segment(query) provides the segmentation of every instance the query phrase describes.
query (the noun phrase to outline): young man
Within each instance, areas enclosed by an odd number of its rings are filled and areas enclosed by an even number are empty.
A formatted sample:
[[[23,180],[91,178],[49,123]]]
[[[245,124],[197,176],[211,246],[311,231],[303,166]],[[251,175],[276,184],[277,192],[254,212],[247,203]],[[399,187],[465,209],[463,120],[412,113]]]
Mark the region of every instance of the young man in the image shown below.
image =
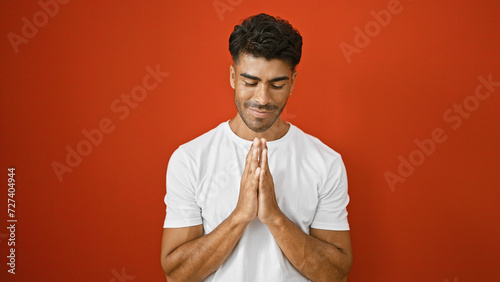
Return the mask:
[[[281,119],[280,114],[292,92],[297,74],[295,68],[301,57],[302,37],[287,21],[264,14],[259,14],[245,20],[235,28],[229,39],[229,49],[234,61],[230,68],[230,80],[238,113],[234,118],[199,137],[179,147],[172,155],[167,168],[167,190],[165,201],[167,208],[161,252],[161,263],[168,281],[274,281],[345,281],[352,265],[352,253],[346,207],[349,201],[346,172],[340,155],[315,138]]]

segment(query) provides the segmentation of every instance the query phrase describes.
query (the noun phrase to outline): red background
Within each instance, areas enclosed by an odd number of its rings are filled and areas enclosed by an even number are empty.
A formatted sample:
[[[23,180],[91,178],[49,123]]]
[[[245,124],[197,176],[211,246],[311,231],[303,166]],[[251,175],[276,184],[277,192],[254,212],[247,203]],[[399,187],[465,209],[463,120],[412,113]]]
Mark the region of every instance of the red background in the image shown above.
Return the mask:
[[[284,115],[287,120],[320,139],[342,155],[348,171],[351,202],[348,207],[355,261],[349,281],[499,281],[500,228],[499,187],[500,132],[499,125],[500,87],[477,106],[455,131],[442,117],[445,112],[474,94],[480,75],[500,82],[500,5],[494,1],[401,1],[401,13],[393,14],[389,24],[372,37],[368,45],[352,55],[349,64],[339,45],[343,42],[354,45],[355,26],[362,28],[374,18],[369,12],[385,9],[390,1],[217,1],[232,7],[219,15],[212,1],[72,1],[59,7],[59,11],[25,44],[19,44],[17,54],[7,34],[22,35],[23,16],[33,23],[33,15],[41,9],[37,1],[2,1],[0,111],[1,140],[0,247],[1,258],[0,281],[15,277],[17,281],[119,281],[118,276],[126,273],[128,281],[164,281],[159,259],[164,214],[165,172],[170,154],[179,146],[234,116],[236,112],[229,80],[228,38],[233,28],[242,18],[262,12],[286,18],[304,35],[303,55],[295,88]],[[74,148],[85,138],[81,131],[96,129],[103,118],[109,118],[115,127],[71,173],[64,173],[60,183],[51,165],[55,161],[65,164],[66,146]],[[400,155],[407,159],[417,147],[413,140],[430,138],[434,128],[442,128],[447,137],[403,183],[396,183],[393,191],[384,177],[386,171],[397,173]],[[147,65],[170,74],[123,120],[110,107],[113,101],[143,82]],[[7,167],[16,167],[16,275],[7,274]]]

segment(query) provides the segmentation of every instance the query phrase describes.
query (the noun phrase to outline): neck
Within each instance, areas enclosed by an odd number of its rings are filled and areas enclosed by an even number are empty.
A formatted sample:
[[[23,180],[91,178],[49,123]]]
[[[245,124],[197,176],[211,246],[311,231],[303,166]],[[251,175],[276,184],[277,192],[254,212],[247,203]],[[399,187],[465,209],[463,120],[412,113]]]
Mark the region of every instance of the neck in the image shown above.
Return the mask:
[[[268,141],[273,141],[281,138],[288,132],[290,125],[282,120],[280,116],[269,129],[261,133],[257,133],[248,128],[241,118],[238,113],[234,118],[229,121],[229,125],[232,131],[238,136],[243,139],[247,140],[252,141],[256,138],[264,138]]]

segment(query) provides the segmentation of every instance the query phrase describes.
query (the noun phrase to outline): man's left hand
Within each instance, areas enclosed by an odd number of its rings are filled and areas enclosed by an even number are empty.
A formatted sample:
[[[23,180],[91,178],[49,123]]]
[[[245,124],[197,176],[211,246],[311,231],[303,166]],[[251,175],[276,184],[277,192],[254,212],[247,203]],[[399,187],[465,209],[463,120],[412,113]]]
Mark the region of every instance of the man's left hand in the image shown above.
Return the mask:
[[[259,166],[256,171],[256,173],[260,173],[259,179],[258,196],[258,210],[257,215],[260,221],[265,224],[273,223],[275,220],[279,218],[282,213],[278,205],[276,198],[273,179],[271,173],[269,169],[268,160],[268,150],[265,138],[261,138],[259,141],[260,155]]]

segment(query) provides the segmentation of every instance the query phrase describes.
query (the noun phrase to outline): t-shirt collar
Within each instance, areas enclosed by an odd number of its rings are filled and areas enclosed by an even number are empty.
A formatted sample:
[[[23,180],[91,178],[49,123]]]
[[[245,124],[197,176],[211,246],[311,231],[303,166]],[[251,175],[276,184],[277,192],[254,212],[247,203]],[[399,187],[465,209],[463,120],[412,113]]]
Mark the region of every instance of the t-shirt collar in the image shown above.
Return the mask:
[[[251,146],[252,141],[243,139],[234,133],[230,127],[229,122],[229,120],[225,122],[224,121],[223,125],[225,133],[227,134],[229,138],[230,138],[239,145],[245,148],[247,148]],[[272,149],[271,148],[284,145],[289,139],[291,139],[296,130],[296,128],[293,124],[289,123],[288,123],[290,126],[286,134],[282,137],[276,140],[270,141],[267,142],[268,148]]]

